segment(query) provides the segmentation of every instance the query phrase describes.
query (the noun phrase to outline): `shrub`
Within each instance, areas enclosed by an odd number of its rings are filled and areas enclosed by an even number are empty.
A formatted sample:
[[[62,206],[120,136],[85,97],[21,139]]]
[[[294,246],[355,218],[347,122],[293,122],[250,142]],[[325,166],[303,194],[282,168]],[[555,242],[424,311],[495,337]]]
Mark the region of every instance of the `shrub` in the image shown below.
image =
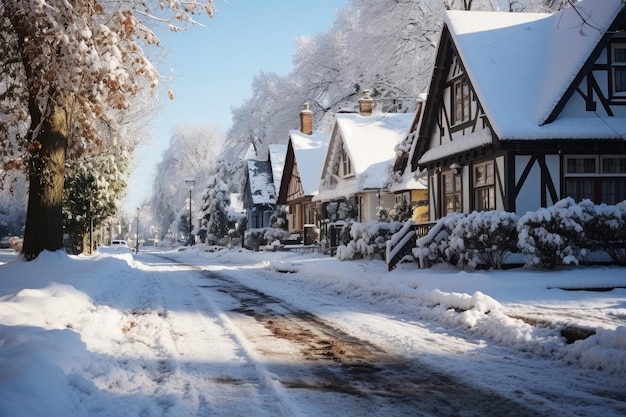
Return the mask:
[[[516,229],[518,218],[517,214],[501,211],[474,212],[457,220],[450,234],[449,241],[450,251],[458,258],[457,267],[467,266],[471,268],[475,268],[480,265],[484,265],[490,268],[501,269],[506,257],[517,248],[517,234]]]
[[[276,241],[279,241],[287,239],[289,235],[288,231],[282,228],[276,227],[270,227],[265,229],[264,238],[267,243],[272,243]]]
[[[288,230],[288,214],[284,207],[280,206],[270,217],[269,222],[269,228],[277,228],[285,230]]]
[[[578,265],[585,257],[590,246],[585,240],[584,225],[590,221],[591,215],[590,207],[594,204],[588,201],[577,204],[569,197],[557,202],[554,206],[539,209],[535,212],[530,212],[520,218],[517,226],[518,236],[518,247],[526,257],[526,266],[538,266],[550,269],[562,265]]]
[[[626,201],[615,205],[607,205],[603,204],[593,207],[593,217],[585,224],[585,234],[589,243],[593,249],[605,251],[613,260],[616,263],[620,265],[626,265]]]
[[[258,251],[261,246],[267,245],[267,241],[265,238],[265,229],[251,229],[245,232],[244,243],[244,248],[251,250]]]
[[[413,251],[414,256],[418,259],[421,265],[425,267],[437,263],[441,263],[448,262],[455,265],[458,263],[458,255],[449,247],[449,238],[452,230],[456,222],[466,215],[462,213],[452,213],[440,219],[430,230],[427,235],[416,240],[416,247]]]
[[[341,260],[366,258],[373,259],[384,259],[386,251],[386,243],[391,237],[396,232],[401,228],[402,224],[397,222],[383,222],[371,221],[373,222],[355,223],[345,227],[342,232],[349,232],[349,240],[337,248],[337,258]]]

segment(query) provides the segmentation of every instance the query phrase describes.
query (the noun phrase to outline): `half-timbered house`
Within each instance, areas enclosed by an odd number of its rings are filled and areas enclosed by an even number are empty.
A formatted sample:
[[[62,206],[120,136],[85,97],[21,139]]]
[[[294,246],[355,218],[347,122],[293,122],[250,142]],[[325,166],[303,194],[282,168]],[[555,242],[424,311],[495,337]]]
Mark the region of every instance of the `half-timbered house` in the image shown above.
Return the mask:
[[[450,11],[446,14],[422,119],[417,127],[418,137],[410,159],[411,171],[425,170],[429,186],[429,210],[431,221],[450,213],[497,209],[523,214],[527,211],[548,206],[567,196],[612,204],[626,199],[626,39],[623,0],[582,0],[555,14]]]
[[[325,154],[327,149],[329,136],[327,132],[316,131],[312,130],[312,113],[307,103],[300,114],[301,125],[299,130],[293,130],[289,131],[289,137],[278,197],[279,204],[288,206],[288,215],[289,231],[293,233],[303,233],[306,224],[319,228],[321,219],[320,203],[311,201],[318,192],[319,182]]]
[[[249,160],[247,163],[246,181],[244,186],[243,203],[248,219],[248,228],[253,229],[267,227],[271,216],[275,211],[277,201],[270,161]]]

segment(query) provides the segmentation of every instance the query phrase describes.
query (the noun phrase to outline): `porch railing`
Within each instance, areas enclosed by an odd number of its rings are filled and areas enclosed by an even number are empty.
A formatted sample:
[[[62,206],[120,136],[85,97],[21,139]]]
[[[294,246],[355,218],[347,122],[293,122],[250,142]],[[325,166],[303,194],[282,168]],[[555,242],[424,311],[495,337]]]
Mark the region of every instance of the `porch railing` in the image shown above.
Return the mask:
[[[417,239],[426,235],[435,223],[436,222],[416,223],[412,221],[407,221],[401,230],[394,234],[391,239],[386,242],[386,262],[388,266],[388,271],[393,270],[402,259],[409,255],[412,255],[412,249],[415,247]]]

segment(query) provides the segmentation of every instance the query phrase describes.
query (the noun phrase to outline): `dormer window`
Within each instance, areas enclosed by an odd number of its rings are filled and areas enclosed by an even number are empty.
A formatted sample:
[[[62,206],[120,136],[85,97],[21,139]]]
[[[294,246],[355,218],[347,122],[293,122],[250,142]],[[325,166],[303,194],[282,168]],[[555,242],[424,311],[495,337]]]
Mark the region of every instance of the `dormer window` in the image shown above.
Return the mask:
[[[626,100],[626,43],[615,43],[611,45],[611,71],[612,93],[613,97]]]

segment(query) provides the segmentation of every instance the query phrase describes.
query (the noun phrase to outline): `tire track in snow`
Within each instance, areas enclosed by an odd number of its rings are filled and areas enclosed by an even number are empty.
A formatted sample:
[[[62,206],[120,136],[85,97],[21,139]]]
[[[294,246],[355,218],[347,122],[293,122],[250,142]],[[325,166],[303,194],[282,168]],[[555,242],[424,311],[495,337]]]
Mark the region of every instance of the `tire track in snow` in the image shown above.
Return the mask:
[[[285,301],[265,294],[241,283],[225,274],[193,267],[201,272],[205,279],[203,296],[237,337],[239,344],[245,347],[247,355],[266,376],[269,385],[282,387],[284,404],[293,404],[293,415],[308,415],[313,406],[317,414],[350,415],[374,414],[379,415],[421,415],[425,416],[448,415],[501,416],[535,416],[550,415],[494,392],[479,390],[420,362],[399,357],[365,341],[351,336],[308,312],[292,308]]]
[[[160,297],[166,319],[173,329],[185,323],[193,323],[193,327],[176,330],[180,335],[174,344],[173,351],[169,353],[170,361],[177,364],[178,371],[174,372],[167,370],[163,373],[164,380],[171,379],[174,373],[185,373],[187,378],[196,373],[189,384],[189,379],[184,387],[184,398],[194,398],[199,413],[203,410],[209,415],[248,414],[286,417],[295,415],[292,406],[282,392],[280,385],[275,382],[254,351],[249,350],[249,345],[237,327],[229,318],[212,300],[201,293],[194,279],[197,275],[196,271],[188,271],[177,277],[174,284],[163,280],[159,283]],[[211,340],[216,336],[229,339],[236,345],[236,351],[240,357],[237,372],[233,371],[227,367],[219,374],[215,375],[216,365],[210,364],[203,369],[199,368],[197,363],[189,361],[194,358],[203,358],[202,349],[211,349]],[[254,409],[247,412],[221,409],[215,410],[215,399],[211,397],[211,392],[229,390],[234,397],[245,396],[249,402],[250,397],[258,397],[260,402]],[[232,362],[234,358],[224,358],[225,362]],[[190,313],[195,317],[192,321],[187,317]],[[205,393],[198,385],[207,388]],[[184,313],[178,310],[184,305]],[[232,393],[236,390],[243,393]],[[180,268],[176,274],[181,274]]]

